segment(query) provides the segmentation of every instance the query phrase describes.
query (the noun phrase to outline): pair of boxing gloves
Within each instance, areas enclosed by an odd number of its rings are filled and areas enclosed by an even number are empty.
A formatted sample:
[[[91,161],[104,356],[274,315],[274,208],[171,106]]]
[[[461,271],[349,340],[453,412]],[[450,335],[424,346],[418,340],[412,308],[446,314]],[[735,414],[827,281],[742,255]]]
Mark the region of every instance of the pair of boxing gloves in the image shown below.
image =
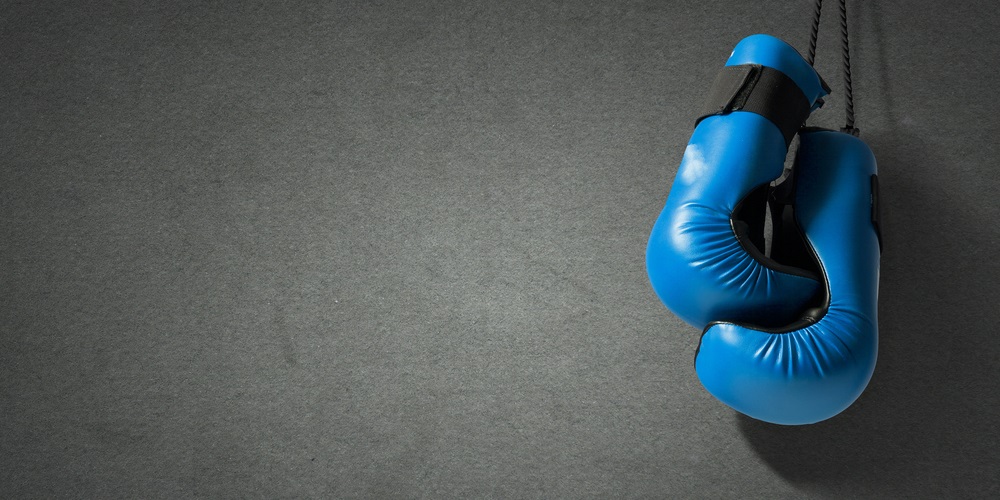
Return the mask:
[[[712,88],[702,117],[698,120],[663,209],[652,230],[647,249],[647,272],[656,294],[673,313],[702,332],[694,367],[703,386],[720,401],[753,418],[779,424],[807,424],[830,418],[851,405],[868,385],[877,357],[877,305],[880,241],[878,222],[876,161],[869,148],[851,132],[801,127],[811,112],[819,107],[830,88],[793,47],[769,35],[753,35],[738,43]],[[785,159],[795,134],[800,140],[790,175],[784,172]],[[765,237],[767,207],[770,211],[771,239]]]

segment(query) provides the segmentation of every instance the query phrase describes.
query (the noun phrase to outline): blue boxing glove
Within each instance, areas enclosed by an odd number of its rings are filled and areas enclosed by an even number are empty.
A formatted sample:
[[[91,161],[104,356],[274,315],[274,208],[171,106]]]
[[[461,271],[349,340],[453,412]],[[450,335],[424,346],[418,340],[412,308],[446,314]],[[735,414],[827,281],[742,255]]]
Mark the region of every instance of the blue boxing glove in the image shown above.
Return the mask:
[[[775,328],[730,321],[713,322],[705,328],[695,360],[696,373],[704,386],[713,395],[736,410],[760,420],[782,424],[807,424],[830,418],[848,407],[863,392],[874,370],[877,353],[877,300],[880,248],[876,162],[870,149],[859,139],[846,133],[808,128],[800,133],[800,144],[793,171],[794,231],[789,231],[789,223],[776,222],[774,246],[778,249],[795,242],[781,240],[781,233],[804,232],[805,246],[817,263],[824,283],[819,298],[804,311],[800,320]]]
[[[711,90],[705,112],[697,124],[686,149],[665,206],[652,231],[646,253],[647,272],[653,288],[664,304],[683,320],[700,329],[713,321],[737,321],[772,327],[788,324],[822,291],[820,276],[813,270],[764,256],[763,218],[770,183],[781,176],[790,141],[812,110],[822,104],[821,97],[830,91],[820,77],[793,47],[769,35],[753,35],[738,43]]]

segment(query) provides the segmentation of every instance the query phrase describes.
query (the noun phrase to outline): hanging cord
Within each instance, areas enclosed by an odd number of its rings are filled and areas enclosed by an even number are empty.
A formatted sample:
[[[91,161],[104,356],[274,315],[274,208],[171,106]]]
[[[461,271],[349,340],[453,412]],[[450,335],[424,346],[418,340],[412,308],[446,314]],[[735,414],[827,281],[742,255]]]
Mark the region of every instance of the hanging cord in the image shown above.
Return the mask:
[[[855,119],[853,95],[853,88],[851,70],[846,0],[840,0],[839,5],[842,48],[842,63],[844,78],[846,123],[841,131],[855,136],[859,136],[859,129],[855,127]],[[818,35],[820,24],[823,0],[816,0],[814,6],[813,19],[810,32],[809,47],[807,61],[810,65],[814,65]]]
[[[844,78],[844,82],[846,105],[846,123],[842,131],[858,137],[860,131],[855,126],[855,119],[851,70],[848,29],[846,4],[846,0],[840,0],[840,22],[842,38],[842,55]]]
[[[815,5],[813,19],[810,34],[808,56],[807,60],[810,65],[814,65],[817,44],[818,32],[820,24],[823,0],[816,0]]]

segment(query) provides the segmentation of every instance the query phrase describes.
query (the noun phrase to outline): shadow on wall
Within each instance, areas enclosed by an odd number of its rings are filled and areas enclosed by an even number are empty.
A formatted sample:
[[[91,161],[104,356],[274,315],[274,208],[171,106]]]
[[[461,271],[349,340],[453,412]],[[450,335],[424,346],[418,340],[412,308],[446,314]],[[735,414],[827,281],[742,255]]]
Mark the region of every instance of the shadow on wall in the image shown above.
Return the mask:
[[[752,447],[781,476],[807,490],[825,493],[887,495],[891,497],[1000,497],[1000,445],[998,439],[1000,420],[1000,350],[997,266],[991,248],[996,238],[995,222],[971,205],[990,200],[962,199],[949,192],[961,159],[946,157],[927,146],[922,138],[894,133],[890,136],[863,136],[879,160],[885,246],[882,258],[880,301],[880,352],[875,374],[866,392],[846,412],[825,422],[803,427],[775,426],[740,415],[739,427]]]
[[[997,259],[996,195],[987,189],[967,192],[973,181],[961,177],[966,153],[951,154],[929,143],[937,138],[917,136],[898,129],[889,72],[891,65],[878,6],[862,1],[860,18],[871,29],[876,71],[872,75],[881,100],[881,111],[893,130],[884,135],[862,132],[879,163],[885,246],[881,264],[880,297],[880,348],[878,364],[868,389],[850,409],[827,421],[800,427],[776,426],[739,415],[739,428],[758,455],[786,480],[814,493],[849,497],[872,496],[895,498],[1000,498],[1000,314],[1000,263]],[[951,144],[972,145],[956,139]],[[989,163],[980,156],[981,168]]]

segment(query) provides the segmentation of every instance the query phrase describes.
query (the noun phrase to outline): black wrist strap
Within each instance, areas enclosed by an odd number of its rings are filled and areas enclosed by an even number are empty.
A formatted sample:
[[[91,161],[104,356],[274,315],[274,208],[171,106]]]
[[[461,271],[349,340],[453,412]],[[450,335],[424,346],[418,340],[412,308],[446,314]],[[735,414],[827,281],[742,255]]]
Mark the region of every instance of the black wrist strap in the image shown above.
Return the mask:
[[[696,123],[709,116],[726,114],[735,111],[753,112],[766,118],[775,124],[784,136],[787,148],[797,131],[809,116],[811,106],[809,101],[795,82],[782,72],[766,66],[751,64],[724,67],[717,76],[710,91],[701,115]]]

